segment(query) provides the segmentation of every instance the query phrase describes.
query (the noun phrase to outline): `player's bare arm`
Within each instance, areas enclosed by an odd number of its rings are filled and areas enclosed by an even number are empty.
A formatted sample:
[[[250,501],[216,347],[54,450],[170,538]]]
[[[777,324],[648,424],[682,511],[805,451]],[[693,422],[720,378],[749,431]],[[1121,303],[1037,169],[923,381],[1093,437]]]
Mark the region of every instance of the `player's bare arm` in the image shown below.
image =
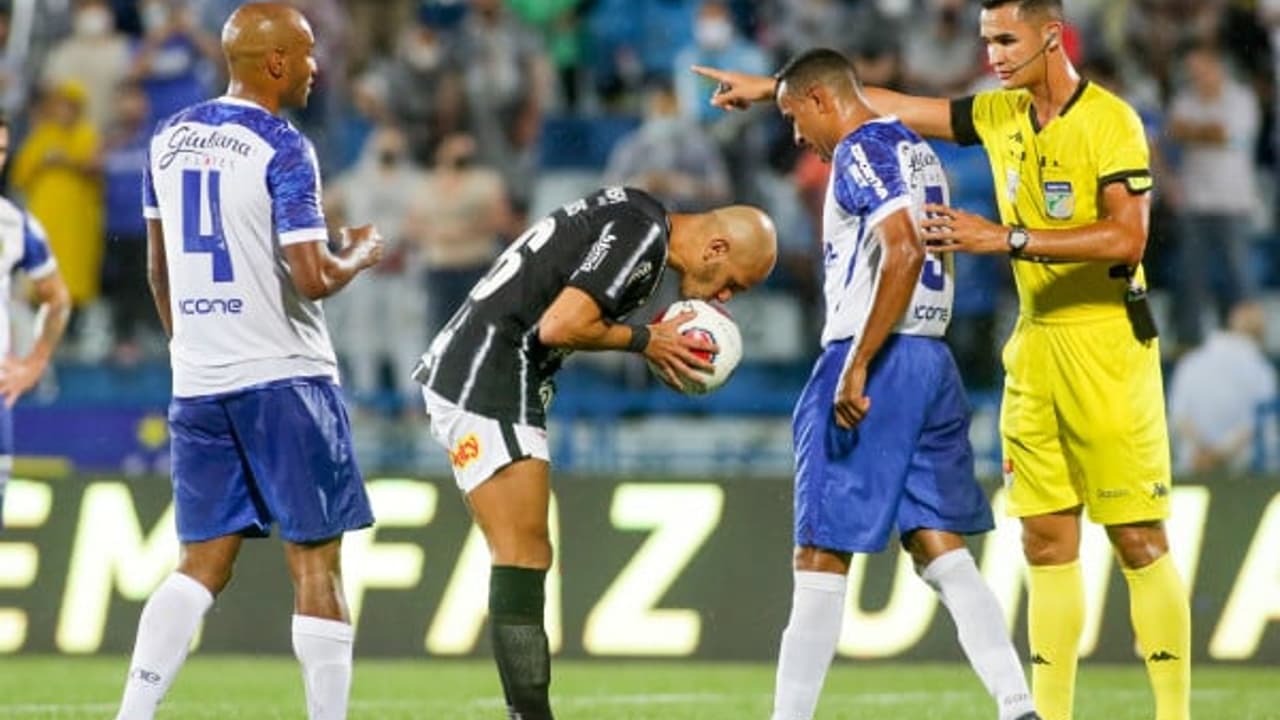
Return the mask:
[[[160,220],[148,218],[146,222],[147,232],[148,254],[147,266],[148,282],[156,309],[166,336],[172,338],[173,323],[170,302],[169,280],[163,228]]]
[[[880,113],[897,116],[909,127],[921,135],[950,141],[955,140],[951,125],[951,103],[950,99],[914,96],[874,87],[864,87],[863,91],[870,105]],[[774,100],[777,82],[773,77],[756,75],[696,65],[691,68],[693,72],[718,82],[719,86],[711,99],[713,105],[725,110],[743,110],[754,103]]]
[[[565,287],[544,312],[538,324],[539,341],[545,346],[588,351],[625,350],[630,349],[634,330],[631,326],[606,320],[597,302],[586,292],[576,287]],[[642,352],[652,362],[661,369],[667,382],[679,388],[681,376],[697,383],[703,379],[699,370],[712,370],[712,365],[697,354],[718,352],[715,344],[690,336],[679,334],[678,327],[693,318],[695,313],[684,312],[669,320],[647,326],[650,336]]]
[[[378,264],[383,257],[384,247],[383,239],[373,225],[366,225],[348,229],[341,233],[343,244],[337,253],[331,253],[324,242],[304,242],[284,246],[284,252],[295,286],[307,299],[316,300],[331,296],[343,288],[361,271]]]
[[[1075,228],[1049,230],[1037,229],[1029,231],[1030,240],[1020,254],[1027,257],[1050,260],[1083,262],[1104,261],[1134,266],[1141,262],[1147,241],[1151,198],[1149,193],[1132,193],[1124,182],[1112,182],[1102,189],[1103,218],[1095,222]],[[968,212],[940,205],[927,205],[929,217],[921,222],[926,242],[935,252],[965,252],[977,254],[997,254],[1009,252],[1008,237],[1009,228]]]
[[[35,386],[47,367],[66,329],[71,307],[71,300],[69,291],[60,273],[56,271],[33,282],[34,295],[38,307],[35,322],[36,340],[30,352],[22,358],[8,357],[0,364],[0,392],[7,406],[12,407],[21,395]]]
[[[919,280],[925,256],[925,249],[917,227],[908,210],[902,209],[890,215],[878,224],[874,230],[882,249],[881,270],[872,307],[865,327],[855,347],[850,350],[851,355],[836,391],[835,410],[837,424],[847,429],[853,428],[864,419],[870,408],[871,399],[863,395],[869,365],[907,309]]]

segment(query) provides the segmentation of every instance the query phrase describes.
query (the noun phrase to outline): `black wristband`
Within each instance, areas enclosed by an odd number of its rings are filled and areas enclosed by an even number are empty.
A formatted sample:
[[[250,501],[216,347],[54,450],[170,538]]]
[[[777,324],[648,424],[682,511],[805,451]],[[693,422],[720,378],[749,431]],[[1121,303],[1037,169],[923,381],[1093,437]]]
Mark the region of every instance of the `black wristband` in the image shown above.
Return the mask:
[[[630,352],[643,353],[650,341],[651,332],[647,325],[631,325],[631,336],[626,349]]]

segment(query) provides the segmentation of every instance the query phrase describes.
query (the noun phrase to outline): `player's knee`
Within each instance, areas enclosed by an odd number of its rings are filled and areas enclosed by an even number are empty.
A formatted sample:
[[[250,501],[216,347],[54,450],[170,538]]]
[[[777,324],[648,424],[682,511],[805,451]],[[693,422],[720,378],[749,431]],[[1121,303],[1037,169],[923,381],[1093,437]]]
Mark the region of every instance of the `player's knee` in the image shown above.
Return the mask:
[[[213,595],[218,595],[230,582],[232,575],[232,565],[222,566],[210,563],[202,563],[184,558],[177,570],[200,583]]]
[[[1128,525],[1115,525],[1107,527],[1107,533],[1116,554],[1124,566],[1131,569],[1141,568],[1153,563],[1168,552],[1168,540],[1162,524],[1157,522]]]
[[[546,528],[507,532],[498,537],[490,537],[490,549],[494,564],[540,569],[546,569],[550,567],[553,557],[553,550]]]
[[[1075,561],[1078,557],[1078,547],[1068,539],[1057,535],[1040,533],[1024,528],[1022,539],[1024,556],[1028,564],[1034,566],[1041,566],[1064,565]]]
[[[797,546],[793,556],[793,568],[798,571],[809,572],[819,572],[847,574],[851,558],[850,553],[843,553],[810,546]]]

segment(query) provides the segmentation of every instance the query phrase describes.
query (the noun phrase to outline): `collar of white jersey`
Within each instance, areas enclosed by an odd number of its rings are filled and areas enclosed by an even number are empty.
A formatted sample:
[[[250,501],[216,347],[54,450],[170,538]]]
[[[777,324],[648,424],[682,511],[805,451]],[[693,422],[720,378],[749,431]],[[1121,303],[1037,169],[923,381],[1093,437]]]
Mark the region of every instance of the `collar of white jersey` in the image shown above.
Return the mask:
[[[215,100],[218,102],[257,109],[270,113],[267,109],[254,101],[239,97],[224,94]]]

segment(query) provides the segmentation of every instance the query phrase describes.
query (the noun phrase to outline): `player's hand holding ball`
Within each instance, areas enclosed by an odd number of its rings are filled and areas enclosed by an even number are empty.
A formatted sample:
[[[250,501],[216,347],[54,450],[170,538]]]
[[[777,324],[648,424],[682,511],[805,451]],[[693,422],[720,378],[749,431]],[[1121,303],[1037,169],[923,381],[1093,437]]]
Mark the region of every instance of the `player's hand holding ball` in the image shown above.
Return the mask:
[[[342,228],[340,232],[343,242],[342,252],[346,253],[354,260],[362,270],[379,264],[383,258],[385,247],[383,239],[375,226],[371,224],[367,224],[353,228]]]
[[[672,388],[685,394],[698,395],[710,392],[723,385],[741,360],[742,346],[740,331],[725,309],[700,300],[684,300],[672,304],[659,315],[651,328],[651,340],[644,353],[652,371]]]

